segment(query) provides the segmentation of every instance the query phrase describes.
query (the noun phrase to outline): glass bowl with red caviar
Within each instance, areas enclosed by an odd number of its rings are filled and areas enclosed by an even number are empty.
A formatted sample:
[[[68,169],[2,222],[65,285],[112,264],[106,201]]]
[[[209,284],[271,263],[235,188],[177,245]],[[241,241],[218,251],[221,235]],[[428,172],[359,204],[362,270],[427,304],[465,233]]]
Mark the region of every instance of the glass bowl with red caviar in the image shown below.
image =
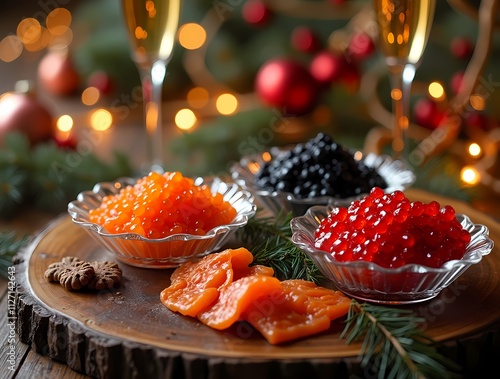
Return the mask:
[[[471,266],[480,262],[484,256],[492,252],[493,244],[486,226],[474,223],[465,214],[456,214],[451,206],[442,207],[436,202],[426,204],[411,202],[399,191],[389,194],[378,191],[379,202],[367,196],[346,207],[332,205],[311,207],[304,215],[293,218],[291,224],[293,243],[308,255],[332,284],[347,295],[365,301],[387,304],[405,304],[416,303],[432,299],[453,282]],[[384,204],[383,199],[392,206]]]
[[[162,174],[152,173],[141,178],[120,178],[113,182],[97,183],[92,190],[80,193],[75,200],[68,204],[68,211],[74,223],[84,228],[100,245],[114,254],[123,262],[134,266],[152,268],[164,268],[175,267],[188,260],[198,258],[217,250],[224,246],[236,230],[246,224],[256,211],[253,195],[235,183],[225,181],[217,177],[191,179],[178,172]]]
[[[379,155],[372,153],[365,154],[345,148],[321,132],[311,140],[288,147],[273,147],[268,151],[245,155],[230,168],[232,177],[236,182],[253,193],[258,201],[273,214],[291,213],[295,216],[303,215],[312,205],[324,205],[340,201],[348,203],[365,195],[374,187],[381,187],[387,192],[408,189],[415,181],[415,176],[412,170],[403,162],[386,155]]]

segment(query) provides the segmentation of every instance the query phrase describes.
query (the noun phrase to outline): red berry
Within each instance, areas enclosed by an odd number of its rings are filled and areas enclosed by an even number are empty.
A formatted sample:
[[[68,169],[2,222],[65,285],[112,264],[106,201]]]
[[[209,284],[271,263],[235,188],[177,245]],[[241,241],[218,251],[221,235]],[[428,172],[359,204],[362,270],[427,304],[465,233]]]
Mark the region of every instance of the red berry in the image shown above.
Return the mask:
[[[358,32],[360,33],[356,33],[352,36],[347,49],[349,54],[352,58],[361,60],[365,59],[371,55],[375,51],[375,46],[373,41],[370,36],[363,32]]]
[[[87,81],[88,86],[94,87],[98,89],[102,94],[107,95],[113,92],[114,88],[113,80],[111,78],[106,72],[100,71],[96,71],[90,75]]]
[[[433,101],[425,97],[420,99],[415,103],[414,110],[414,118],[416,123],[420,125],[429,129],[434,129],[439,126],[443,119],[444,115],[438,108],[437,104]]]
[[[320,85],[324,86],[328,86],[340,79],[346,70],[347,63],[344,57],[339,55],[334,54],[328,51],[324,51],[317,54],[312,60],[309,67],[309,70],[311,74]]]
[[[462,59],[469,59],[474,51],[474,45],[469,39],[462,37],[457,37],[452,40],[450,47],[452,54],[456,57]]]
[[[310,29],[306,27],[300,26],[293,30],[291,37],[291,42],[293,47],[297,50],[303,52],[309,53],[317,51],[320,45],[318,38],[314,32]]]
[[[263,1],[259,0],[247,0],[242,9],[242,15],[245,21],[250,24],[256,26],[261,26],[266,24],[272,16],[272,12],[270,10]]]

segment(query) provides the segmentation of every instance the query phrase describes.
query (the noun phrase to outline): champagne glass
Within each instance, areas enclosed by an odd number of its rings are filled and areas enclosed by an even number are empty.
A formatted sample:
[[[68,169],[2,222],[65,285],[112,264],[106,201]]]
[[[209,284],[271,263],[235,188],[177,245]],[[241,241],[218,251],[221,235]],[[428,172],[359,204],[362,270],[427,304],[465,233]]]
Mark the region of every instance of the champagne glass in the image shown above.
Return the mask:
[[[162,89],[168,63],[171,59],[181,11],[181,0],[121,0],[126,23],[126,27],[132,47],[132,58],[137,66],[140,74],[143,95],[145,124],[148,137],[147,141],[148,161],[143,170],[162,172],[164,171],[162,122],[161,113]]]
[[[428,40],[434,16],[436,0],[373,0],[378,28],[380,49],[385,57],[385,61],[389,69],[392,89],[391,94],[394,117],[392,145],[393,157],[396,159],[407,160],[408,156],[406,136],[409,125],[409,101],[411,86]]]

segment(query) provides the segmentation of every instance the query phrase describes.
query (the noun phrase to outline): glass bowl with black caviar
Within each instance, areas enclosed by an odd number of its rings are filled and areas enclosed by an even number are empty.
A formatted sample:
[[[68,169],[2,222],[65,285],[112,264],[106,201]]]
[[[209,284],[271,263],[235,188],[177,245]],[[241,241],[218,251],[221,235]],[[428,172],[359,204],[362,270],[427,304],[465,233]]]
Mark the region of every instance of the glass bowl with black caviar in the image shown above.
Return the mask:
[[[313,206],[304,215],[296,217],[291,220],[292,242],[309,256],[314,263],[334,287],[351,297],[374,303],[399,305],[423,302],[434,298],[473,265],[478,263],[493,250],[494,243],[489,237],[489,231],[486,226],[472,222],[468,216],[463,214],[455,214],[456,221],[470,234],[470,239],[464,248],[465,252],[459,259],[443,260],[445,262],[434,267],[421,263],[407,263],[400,266],[390,267],[375,260],[349,260],[343,261],[337,260],[334,254],[319,247],[317,231],[322,221],[339,208],[332,206]]]
[[[354,152],[344,147],[325,134],[320,133],[306,142],[283,148],[275,147],[263,152],[244,156],[230,168],[232,177],[237,183],[254,194],[257,201],[273,214],[291,213],[296,216],[303,215],[312,205],[324,205],[333,203],[346,204],[367,194],[373,187],[378,187],[387,192],[408,189],[415,181],[415,174],[403,161],[393,159],[387,155],[379,155],[372,153],[364,154],[358,150]]]

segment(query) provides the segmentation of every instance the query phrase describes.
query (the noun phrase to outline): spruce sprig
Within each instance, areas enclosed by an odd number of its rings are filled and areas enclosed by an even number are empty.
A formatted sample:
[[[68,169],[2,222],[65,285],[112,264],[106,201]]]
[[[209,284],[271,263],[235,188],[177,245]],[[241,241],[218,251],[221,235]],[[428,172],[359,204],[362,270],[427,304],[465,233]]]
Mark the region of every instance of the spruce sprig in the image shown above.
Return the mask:
[[[16,233],[3,231],[4,232],[0,232],[0,275],[6,277],[7,277],[8,267],[12,266],[12,260],[15,255],[24,247],[25,247],[29,240],[29,236],[23,236],[19,237]]]
[[[7,133],[4,138],[4,145],[0,149],[0,219],[9,219],[25,206],[51,212],[61,212],[67,207],[67,203],[75,198],[78,193],[84,190],[90,190],[95,183],[113,180],[121,176],[130,176],[133,172],[125,155],[115,152],[114,161],[110,163],[102,161],[90,151],[81,152],[59,147],[53,142],[44,142],[31,147],[26,136],[19,133]]]
[[[366,367],[380,379],[416,379],[429,378],[450,379],[460,377],[457,373],[460,368],[456,363],[443,356],[438,352],[432,339],[425,335],[421,327],[424,319],[418,317],[410,310],[358,302],[353,300],[346,319],[346,324],[341,336],[348,344],[361,341],[360,358],[362,367]],[[250,219],[247,225],[238,232],[241,240],[254,255],[254,263],[272,267],[279,279],[304,279],[319,283],[325,279],[310,258],[291,242],[290,222],[292,215],[279,215],[275,218],[262,216],[262,212],[258,212],[255,218]]]
[[[259,264],[272,267],[274,269],[276,277],[282,280],[287,279],[303,279],[317,283],[321,282],[324,278],[319,270],[308,256],[291,242],[291,236],[290,221],[293,214],[280,215],[273,217],[260,217],[262,213],[261,210],[255,217],[250,219],[246,226],[239,231],[241,240],[254,256],[253,264]]]
[[[403,378],[420,379],[429,378],[450,379],[459,377],[458,372],[460,368],[456,363],[441,355],[437,350],[432,339],[425,335],[420,326],[425,320],[414,315],[412,311],[359,302],[353,300],[346,319],[346,325],[340,337],[345,338],[347,344],[354,342],[362,341],[360,356],[362,367],[369,367],[371,372],[377,373],[377,378],[381,379],[390,378]]]

